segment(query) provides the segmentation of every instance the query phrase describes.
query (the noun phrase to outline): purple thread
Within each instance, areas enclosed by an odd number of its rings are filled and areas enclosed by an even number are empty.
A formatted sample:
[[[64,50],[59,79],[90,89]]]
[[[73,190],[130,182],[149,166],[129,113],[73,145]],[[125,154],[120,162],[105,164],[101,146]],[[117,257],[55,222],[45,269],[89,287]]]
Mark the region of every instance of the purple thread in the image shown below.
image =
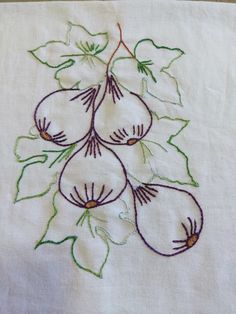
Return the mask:
[[[160,252],[152,247],[146,240],[139,229],[138,222],[137,223],[138,214],[136,205],[135,192],[130,182],[128,180],[128,184],[130,185],[132,192],[134,201],[135,219],[135,223],[137,231],[140,237],[146,246],[153,252],[162,256],[169,257],[177,255],[186,251],[190,249],[192,247],[186,247],[177,252],[170,254],[165,254]],[[200,212],[200,215],[201,219],[200,228],[197,234],[199,236],[202,230],[204,222],[203,213],[203,211],[201,207],[195,197],[189,192],[185,190],[181,189],[171,186],[164,185],[160,184],[148,184],[148,186],[154,187],[152,186],[159,187],[157,186],[170,189],[184,193],[190,196],[191,198],[197,206]],[[198,239],[196,242],[200,239],[198,237]],[[142,184],[146,185],[145,183]]]

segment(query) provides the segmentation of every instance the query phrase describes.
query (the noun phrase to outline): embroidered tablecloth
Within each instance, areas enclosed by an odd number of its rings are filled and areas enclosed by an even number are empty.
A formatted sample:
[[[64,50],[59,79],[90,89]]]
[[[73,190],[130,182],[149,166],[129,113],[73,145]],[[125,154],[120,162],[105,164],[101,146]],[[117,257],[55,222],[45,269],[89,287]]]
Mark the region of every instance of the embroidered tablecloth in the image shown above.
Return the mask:
[[[0,312],[4,314],[78,314],[147,314],[151,313],[234,314],[236,310],[236,250],[234,241],[236,234],[235,154],[236,80],[236,5],[193,2],[133,1],[81,1],[67,2],[0,4],[0,106],[1,150],[0,193],[1,198],[0,221]]]

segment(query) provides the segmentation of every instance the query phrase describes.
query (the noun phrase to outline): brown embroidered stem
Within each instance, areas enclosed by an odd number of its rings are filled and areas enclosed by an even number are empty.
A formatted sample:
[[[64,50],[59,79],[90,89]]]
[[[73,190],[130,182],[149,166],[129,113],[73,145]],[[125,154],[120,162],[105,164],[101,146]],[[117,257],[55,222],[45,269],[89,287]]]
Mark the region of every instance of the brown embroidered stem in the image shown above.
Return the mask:
[[[119,23],[117,23],[118,29],[119,27],[120,35],[120,42],[130,55],[135,58],[135,56],[131,51],[126,44],[123,39],[123,35],[121,27]]]
[[[107,68],[106,73],[108,74],[110,64],[117,51],[118,51],[121,45],[123,45],[123,46],[132,57],[135,58],[135,56],[131,51],[126,44],[123,39],[123,33],[121,27],[119,23],[117,23],[117,26],[119,30],[120,38],[118,44],[116,48],[112,54],[107,64]]]

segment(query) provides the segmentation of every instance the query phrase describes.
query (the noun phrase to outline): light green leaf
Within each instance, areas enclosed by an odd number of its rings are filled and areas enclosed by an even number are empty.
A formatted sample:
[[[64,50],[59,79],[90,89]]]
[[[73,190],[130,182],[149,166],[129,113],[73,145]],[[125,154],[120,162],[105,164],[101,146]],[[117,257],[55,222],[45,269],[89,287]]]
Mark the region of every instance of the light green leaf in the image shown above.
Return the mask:
[[[75,242],[74,240],[71,247],[71,253],[73,260],[79,268],[89,272],[102,279],[102,272],[105,265],[107,261],[110,250],[109,244],[106,238],[99,234],[98,234],[96,229],[92,234],[87,221],[81,228],[79,225],[79,235]]]
[[[160,183],[160,180],[164,180],[173,183],[184,185],[199,186],[192,173],[191,164],[188,156],[184,151],[179,143],[183,142],[185,138],[183,133],[190,121],[179,118],[166,116],[159,116],[153,112],[153,121],[152,126],[147,135],[142,140],[131,146],[115,145],[112,148],[117,155],[122,157],[122,161],[128,174],[129,179],[134,186],[139,185],[143,182],[150,183]]]
[[[98,56],[108,45],[108,33],[90,33],[85,27],[69,22],[68,25],[68,30],[65,41],[59,40],[52,40],[34,49],[29,51],[39,62],[51,68],[55,68],[56,70],[54,77],[58,82],[61,88],[71,88],[75,87],[80,88],[85,88],[89,86],[97,84],[104,79],[106,68],[106,63],[100,58]]]
[[[69,22],[68,23],[69,27],[67,35],[67,44],[72,46],[73,47],[77,47],[82,53],[96,55],[100,53],[107,47],[109,39],[108,38],[108,33],[106,32],[93,33],[89,32],[86,28],[81,25],[76,24]]]
[[[75,144],[65,148],[60,149],[54,144],[44,141],[30,130],[29,135],[17,137],[14,147],[14,153],[17,162],[23,164],[16,182],[16,192],[14,202],[18,202],[24,200],[44,196],[50,191],[52,186],[57,182],[57,172],[63,167],[63,163],[70,157],[76,146]]]
[[[190,170],[189,159],[186,153],[176,144],[175,140],[183,131],[188,125],[190,121],[179,118],[171,118],[167,116],[160,117],[156,114],[154,114],[153,126],[146,138],[141,141],[141,145],[146,146],[146,151],[143,151],[144,163],[147,163],[151,168],[153,175],[151,182],[158,182],[158,179],[164,180],[173,183],[177,183],[183,185],[187,185],[198,186],[198,184],[194,178]],[[146,152],[148,149],[148,155]]]
[[[110,249],[109,243],[120,245],[126,244],[129,237],[136,232],[134,220],[133,197],[129,186],[122,195],[122,200],[119,199],[112,203],[104,206],[100,206],[90,210],[77,207],[70,203],[57,191],[53,197],[53,210],[44,232],[41,238],[35,246],[35,249],[44,244],[51,244],[58,245],[66,241],[70,240],[71,249],[70,253],[73,260],[79,268],[89,272],[100,278],[102,277],[102,271],[107,261]]]
[[[93,34],[89,32],[86,28],[80,25],[74,24],[68,21],[68,29],[65,41],[61,40],[51,40],[40,46],[34,49],[29,51],[38,61],[52,68],[58,68],[66,65],[74,60],[79,56],[90,55],[94,56],[100,53],[105,49],[108,44],[108,33],[97,33]]]
[[[107,261],[110,249],[109,246],[108,241],[104,235],[98,233],[96,227],[93,223],[95,220],[88,211],[77,207],[71,204],[62,197],[62,195],[57,191],[53,197],[53,212],[47,224],[46,229],[41,238],[36,245],[35,249],[44,244],[51,244],[58,245],[63,243],[66,241],[70,241],[70,253],[73,260],[79,268],[91,273],[97,277],[102,278],[102,271]]]
[[[51,40],[53,41],[48,41],[47,43],[29,51],[32,55],[34,57],[41,63],[51,68],[58,68],[72,61],[72,60],[69,56],[63,57],[66,55],[72,54],[73,52],[67,44],[66,42],[61,41],[57,41]]]
[[[106,65],[101,59],[96,56],[86,55],[76,57],[76,61],[72,61],[56,71],[55,74],[55,78],[58,82],[61,88],[75,88],[84,89],[90,86],[92,86],[102,82],[105,79]]]
[[[182,105],[181,96],[177,80],[170,70],[171,65],[185,53],[180,48],[172,48],[156,45],[152,39],[143,39],[137,43],[134,49],[134,57],[120,57],[115,60],[114,61],[111,68],[111,72],[115,75],[121,85],[131,91],[141,95],[143,94],[142,85],[143,80],[146,80],[149,93],[159,101],[174,104]]]
[[[34,198],[41,197],[45,195],[50,191],[52,186],[57,182],[57,173],[49,171],[47,166],[44,165],[48,159],[47,155],[43,155],[41,156],[32,156],[31,160],[33,159],[35,160],[25,164],[22,168],[19,176],[16,182],[16,193],[14,201],[15,203],[20,201]],[[45,170],[46,167],[46,172]]]

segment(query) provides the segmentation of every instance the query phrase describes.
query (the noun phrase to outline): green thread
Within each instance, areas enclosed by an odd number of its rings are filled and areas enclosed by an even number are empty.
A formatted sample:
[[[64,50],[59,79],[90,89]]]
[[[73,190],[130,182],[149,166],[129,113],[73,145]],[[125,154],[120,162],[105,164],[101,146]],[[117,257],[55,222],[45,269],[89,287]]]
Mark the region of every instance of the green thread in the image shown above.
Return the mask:
[[[62,80],[59,75],[62,70],[72,67],[76,62],[81,62],[85,61],[89,64],[90,68],[94,68],[95,66],[93,59],[95,59],[102,63],[102,64],[106,65],[106,64],[102,59],[95,55],[91,55],[85,54],[87,55],[76,54],[67,55],[70,56],[70,57],[77,56],[83,57],[83,59],[79,61],[74,61],[73,59],[69,59],[70,62],[68,62],[62,67],[58,68],[54,75],[54,79],[58,82],[59,86],[63,89],[67,87],[63,85]],[[70,88],[80,88],[80,86],[81,80],[77,80]],[[87,88],[97,85],[98,84],[91,84],[93,85],[88,85]],[[100,83],[99,81],[98,83]]]
[[[37,243],[35,247],[36,250],[42,243],[43,245],[43,240],[45,237],[49,229],[49,227],[51,223],[51,222],[57,214],[58,212],[57,208],[55,204],[55,199],[58,193],[59,193],[58,189],[55,193],[54,191],[52,203],[53,207],[53,213],[51,217],[50,217],[48,221],[44,232],[42,236],[38,242]]]
[[[177,96],[178,94],[179,103],[174,102],[162,99],[155,95],[147,91],[149,95],[157,99],[162,102],[176,105],[177,104],[181,106],[182,106],[182,97],[180,92],[178,83],[176,78],[167,71],[175,61],[181,57],[184,53],[184,51],[179,48],[170,48],[166,46],[160,46],[156,45],[152,39],[146,38],[137,42],[134,48],[134,56],[132,57],[120,57],[114,60],[111,67],[111,71],[113,75],[117,78],[115,73],[114,72],[114,67],[116,62],[124,60],[135,60],[137,63],[137,68],[138,72],[143,74],[147,76],[150,75],[152,80],[156,83],[158,84],[158,78],[155,77],[153,73],[150,69],[149,66],[155,65],[152,60],[147,60],[141,61],[137,59],[137,56],[136,51],[139,44],[146,41],[147,43],[148,41],[157,49],[163,49],[171,51],[175,51],[179,54],[169,62],[167,66],[163,66],[160,71],[161,72],[165,73],[167,75],[175,82]],[[129,89],[122,84],[121,84],[126,90],[130,91]],[[142,83],[144,79],[146,81],[143,77],[142,81]],[[141,95],[143,95],[143,92],[141,92]]]
[[[137,66],[138,72],[144,73],[146,76],[150,75],[152,79],[156,84],[157,82],[157,80],[154,75],[150,68],[147,66],[153,65],[153,62],[151,60],[143,61],[138,61],[137,59]]]
[[[94,239],[95,237],[95,236],[92,229],[91,220],[91,216],[89,212],[89,215],[87,217],[87,223],[91,234]]]
[[[80,225],[81,226],[82,226],[87,214],[88,210],[86,209],[80,217],[76,223],[76,226]]]
[[[57,161],[59,163],[64,160],[67,160],[70,156],[76,147],[77,146],[76,144],[72,144],[72,145],[64,149],[60,150],[43,150],[43,152],[50,153],[59,153],[57,157],[53,160],[49,166],[50,169]]]
[[[54,75],[54,79],[59,83],[57,84],[61,87],[60,88],[64,89],[65,87],[62,85],[60,77],[58,77],[58,73],[63,70],[67,68],[69,68],[73,66],[75,62],[74,60],[70,59],[69,58],[69,62],[68,62],[62,67],[57,70]],[[80,81],[78,81],[72,86],[71,87],[71,88],[75,88]]]
[[[93,217],[90,212],[89,209],[85,209],[84,213],[81,215],[79,219],[76,223],[77,227],[79,225],[82,227],[86,219],[87,219],[87,223],[91,234],[93,238],[95,238],[94,231],[93,233],[91,222],[91,216],[93,219]]]
[[[46,189],[42,192],[37,194],[25,196],[19,198],[20,192],[20,188],[21,180],[23,179],[26,169],[31,166],[37,164],[44,164],[47,160],[48,159],[46,155],[44,156],[42,155],[41,157],[45,157],[43,158],[45,159],[32,162],[29,163],[23,166],[19,176],[16,182],[16,193],[14,199],[14,203],[16,203],[23,200],[27,200],[44,196],[45,195],[50,191],[52,186],[57,182],[57,173],[53,175],[51,182],[50,181]]]
[[[16,161],[20,163],[25,162],[26,162],[32,159],[47,156],[43,154],[36,155],[26,158],[22,158],[20,154],[18,152],[18,148],[20,141],[24,139],[34,141],[32,140],[36,140],[40,137],[31,135],[32,136],[18,136],[15,142],[13,150],[14,154],[16,158]]]
[[[22,158],[20,154],[18,153],[19,145],[20,141],[25,140],[29,140],[31,141],[39,139],[39,136],[31,134],[32,127],[29,132],[30,136],[20,136],[16,139],[13,151],[16,158],[16,161],[20,163],[29,162],[22,167],[19,177],[17,178],[16,185],[16,193],[14,199],[14,203],[24,200],[40,197],[41,197],[47,194],[50,190],[52,186],[56,183],[57,179],[57,173],[55,174],[54,175],[51,181],[43,192],[36,194],[19,198],[21,180],[23,179],[25,172],[27,168],[36,164],[43,164],[47,162],[48,160],[48,155],[46,154],[39,154],[31,156],[26,158]],[[49,165],[49,169],[50,168],[57,162],[59,163],[63,160],[67,160],[72,153],[76,146],[76,144],[72,144],[71,146],[62,150],[44,150],[41,152],[46,153],[51,152],[55,153],[55,152],[59,153],[59,154],[55,160]]]
[[[51,68],[56,69],[54,76],[61,88],[65,88],[62,83],[59,73],[64,70],[73,66],[77,62],[72,58],[77,57],[82,57],[79,61],[82,65],[85,61],[91,69],[95,67],[94,60],[98,60],[105,65],[106,63],[101,59],[96,56],[108,46],[108,33],[100,33],[92,34],[86,28],[81,25],[68,22],[68,28],[65,41],[48,41],[47,43],[29,51],[39,62]],[[113,240],[111,235],[104,227],[96,226],[93,228],[91,220],[93,219],[102,222],[106,222],[106,220],[101,219],[92,215],[87,208],[76,222],[76,226],[83,227],[86,220],[92,238],[96,239],[96,235],[103,241],[106,246],[106,254],[98,273],[89,268],[82,266],[76,258],[74,252],[76,241],[79,241],[79,237],[75,235],[70,235],[59,241],[45,240],[52,221],[58,213],[55,198],[60,191],[56,191],[53,195],[52,203],[53,207],[53,213],[48,221],[44,232],[42,236],[35,246],[36,249],[43,244],[51,244],[58,245],[68,240],[71,241],[70,253],[73,261],[80,268],[102,279],[102,271],[107,261],[110,250],[109,241],[114,244],[122,245],[126,243],[130,235],[137,231],[130,232],[120,243]],[[47,60],[42,60],[36,53],[41,49],[47,49],[48,45],[60,44],[69,47],[71,43],[71,32],[73,27],[79,27],[92,37],[100,35],[105,36],[105,45],[100,46],[94,42],[78,40],[75,44],[76,48],[83,53],[62,54],[58,56],[59,62],[55,65],[49,64]],[[171,51],[176,51],[180,54],[171,60],[167,66],[163,66],[160,71],[169,76],[175,83],[180,106],[182,101],[177,79],[168,72],[168,70],[174,61],[181,57],[184,53],[180,48],[171,48],[164,46],[158,46],[148,37],[137,42],[134,48],[134,56],[124,43],[123,44],[133,57],[120,57],[113,61],[111,68],[111,72],[116,76],[112,71],[115,63],[120,60],[128,59],[137,61],[137,72],[150,78],[157,84],[157,80],[150,67],[155,66],[152,60],[147,60],[139,61],[136,56],[136,52],[138,45],[145,41],[150,42],[156,49],[165,49]],[[53,184],[57,183],[57,172],[53,177],[53,181],[50,182],[46,190],[39,194],[18,198],[20,191],[20,184],[25,172],[28,167],[38,163],[44,164],[48,159],[48,154],[36,155],[25,158],[22,158],[18,151],[19,142],[23,139],[32,140],[40,138],[32,133],[32,127],[29,132],[30,136],[19,136],[16,140],[14,148],[14,152],[17,162],[30,162],[24,165],[17,180],[16,189],[15,202],[26,199],[43,196],[49,192]],[[175,137],[179,135],[190,121],[179,118],[159,117],[155,112],[151,113],[159,120],[166,119],[173,121],[180,121],[184,123],[180,130],[168,138],[167,143],[176,149],[176,151],[182,155],[185,160],[186,170],[193,186],[198,186],[191,173],[189,167],[189,161],[188,157],[178,146],[173,143]],[[68,159],[71,155],[77,145],[74,144],[69,147],[59,150],[43,150],[42,153],[53,153],[57,154],[56,158],[48,165],[50,169],[56,164]],[[143,139],[139,142],[141,149],[144,163],[147,163],[149,157],[154,155],[146,143],[151,143],[158,146],[166,152],[168,152],[162,145],[157,142]],[[191,184],[155,175],[149,162],[149,165],[153,173],[152,181],[156,176],[163,180],[174,183],[185,184]],[[123,212],[119,214],[119,219],[129,222],[135,226],[135,224],[132,220],[121,216],[129,212],[128,204],[122,200],[125,203],[127,212]],[[150,95],[163,102],[178,104],[174,102],[162,100],[150,93],[147,88],[146,92]],[[81,80],[79,80],[70,88],[79,87]],[[143,183],[132,175],[128,173],[136,182]],[[145,82],[147,86],[147,80],[143,77],[142,86]],[[122,34],[121,30],[120,40],[122,40]],[[63,58],[67,58],[66,62]],[[130,90],[125,87],[126,90]]]
[[[72,242],[71,249],[71,255],[74,262],[79,268],[88,272],[92,274],[101,279],[102,279],[102,272],[105,265],[108,259],[109,254],[110,252],[110,248],[107,240],[99,235],[95,230],[96,233],[99,237],[104,243],[105,244],[107,249],[107,254],[106,252],[105,258],[101,266],[100,267],[98,272],[96,272],[92,270],[81,265],[77,260],[74,255],[73,249],[76,241],[75,240]]]
[[[69,28],[67,34],[67,41],[70,45],[70,33],[73,27],[78,27],[82,29],[88,34],[93,37],[100,36],[104,36],[105,38],[105,45],[99,49],[98,50],[99,46],[98,44],[95,46],[95,43],[94,43],[90,44],[93,45],[94,44],[94,55],[98,54],[105,50],[107,46],[109,41],[109,37],[107,32],[103,32],[93,33],[89,32],[85,27],[79,24],[75,24],[69,21],[68,22]],[[76,43],[77,45],[79,44],[77,43]]]
[[[149,140],[145,140],[147,139],[141,141],[144,142],[151,143],[156,145],[166,152],[168,151],[162,146],[162,145],[157,142]]]
[[[132,174],[127,171],[128,176],[135,180],[137,183],[142,184],[144,183],[141,181]],[[148,183],[149,183],[149,182],[148,181]]]
[[[89,32],[86,28],[81,25],[68,22],[68,27],[69,25],[66,35],[66,39],[65,41],[59,40],[51,40],[42,45],[39,46],[34,49],[27,51],[32,54],[34,58],[35,58],[41,63],[51,68],[58,68],[66,64],[69,60],[64,61],[64,60],[55,66],[51,65],[46,61],[44,61],[37,56],[36,52],[41,49],[45,48],[49,45],[57,44],[61,44],[65,46],[69,47],[71,43],[70,38],[70,33],[73,27],[79,27],[85,31],[88,35],[93,37],[98,36],[105,36],[105,41],[106,39],[105,45],[99,49],[99,45],[95,45],[93,42],[87,51],[86,51],[85,46],[83,50],[82,48],[78,46],[78,43],[76,43],[77,48],[81,50],[84,54],[86,52],[86,53],[94,51],[93,56],[94,56],[100,53],[104,50],[105,50],[109,42],[108,33],[99,33],[93,34]],[[63,57],[68,55],[61,55],[58,57]],[[95,49],[91,50],[92,46]],[[80,43],[82,43],[81,40]]]
[[[62,83],[61,79],[58,75],[61,71],[71,67],[77,62],[71,58],[81,56],[86,58],[87,62],[90,64],[90,68],[91,67],[95,66],[92,58],[96,58],[105,65],[106,63],[100,58],[96,56],[104,50],[105,50],[109,42],[108,33],[101,33],[101,32],[93,34],[89,32],[86,28],[81,25],[68,22],[68,28],[65,41],[59,40],[52,40],[47,42],[43,45],[41,45],[34,49],[28,51],[36,60],[45,65],[51,68],[56,69],[54,76],[54,78],[58,83],[61,89],[66,88]],[[62,58],[56,65],[48,64],[48,60],[44,60],[36,54],[42,49],[47,49],[47,46],[50,45],[60,44],[65,46],[69,48],[71,44],[70,35],[71,31],[73,27],[78,27],[85,31],[88,35],[92,37],[101,36],[105,37],[105,44],[101,48],[99,44],[91,43],[89,45],[88,41],[82,42],[76,42],[76,48],[82,52],[82,54],[76,53],[63,54],[58,56],[58,59]],[[72,88],[79,87],[80,79],[70,87]],[[68,60],[63,60],[64,57]]]
[[[72,235],[66,237],[60,241],[46,240],[44,241],[45,238],[48,231],[50,227],[50,225],[53,220],[58,213],[58,211],[57,207],[55,203],[56,197],[59,192],[58,189],[53,195],[52,206],[53,204],[53,212],[47,223],[45,230],[42,236],[35,246],[34,249],[36,249],[40,246],[46,244],[60,245],[61,244],[68,240],[72,240],[71,245],[70,252],[72,259],[74,262],[79,268],[92,274],[99,278],[102,278],[102,271],[108,259],[109,254],[110,252],[110,248],[107,240],[100,235],[95,231],[95,232],[99,238],[103,241],[106,246],[107,252],[105,256],[104,260],[101,265],[98,272],[96,272],[89,268],[82,266],[77,260],[74,255],[74,247],[77,240],[79,240],[80,239],[76,236]],[[95,239],[95,235],[93,233],[94,237]]]
[[[165,46],[160,46],[156,45],[152,39],[148,38],[144,38],[140,40],[139,40],[134,47],[134,54],[136,57],[136,51],[139,44],[145,41],[150,41],[153,46],[158,49],[165,49],[171,51],[178,51],[182,56],[184,53],[184,51],[182,49],[178,48],[172,48]],[[169,68],[174,61],[174,59],[172,62],[172,60],[168,63],[167,68]]]
[[[167,182],[173,183],[177,183],[181,185],[191,185],[195,187],[198,187],[199,185],[197,181],[196,181],[191,173],[189,165],[189,159],[187,155],[176,145],[173,142],[174,138],[178,136],[188,125],[190,121],[189,120],[185,120],[181,118],[172,118],[168,116],[164,116],[160,117],[154,112],[152,112],[152,113],[157,120],[161,120],[164,119],[172,121],[179,121],[183,123],[183,126],[174,134],[173,134],[168,138],[167,143],[176,149],[176,151],[182,155],[185,161],[185,163],[187,174],[190,179],[190,182],[185,182],[178,180],[172,180],[168,178],[153,174],[162,180],[169,181]],[[152,171],[153,173],[153,169],[151,169]]]
[[[140,141],[139,142],[141,149],[144,162],[145,165],[146,162],[148,157],[149,158],[151,156],[153,156],[153,154],[146,144],[144,144],[142,140]],[[149,155],[147,158],[147,154]]]

